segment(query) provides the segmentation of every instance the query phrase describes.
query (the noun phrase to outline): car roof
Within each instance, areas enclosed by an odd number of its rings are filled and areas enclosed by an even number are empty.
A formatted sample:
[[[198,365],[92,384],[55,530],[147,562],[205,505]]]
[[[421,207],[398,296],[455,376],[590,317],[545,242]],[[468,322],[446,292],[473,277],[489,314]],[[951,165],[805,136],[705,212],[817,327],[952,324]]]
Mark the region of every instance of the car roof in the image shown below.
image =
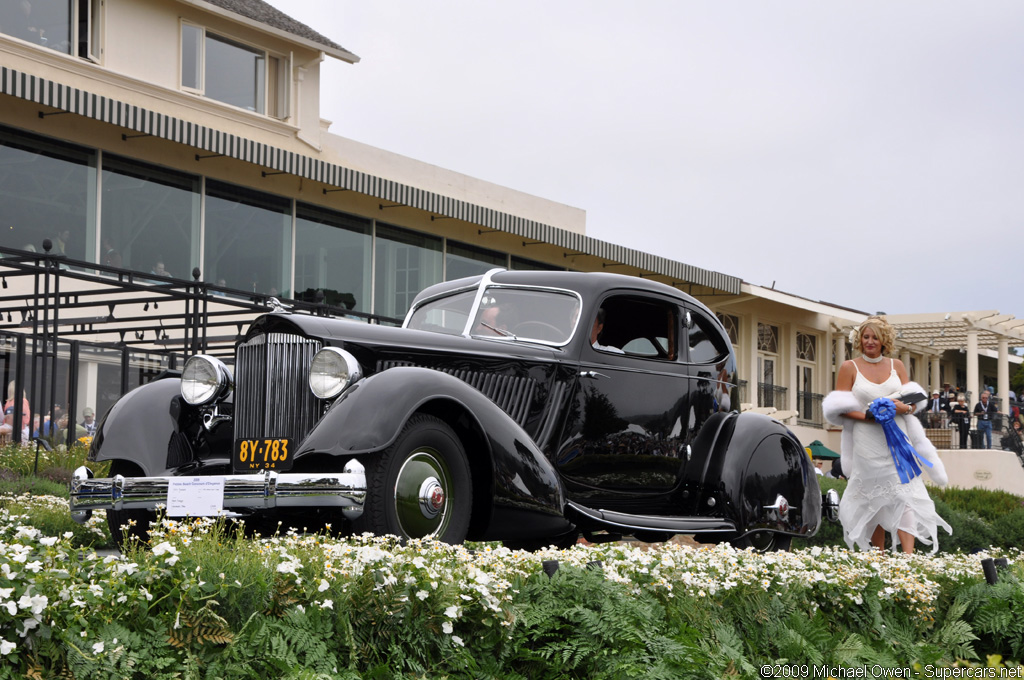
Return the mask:
[[[491,283],[499,285],[519,285],[540,286],[566,289],[579,293],[584,300],[592,299],[609,290],[629,290],[667,295],[703,308],[704,305],[691,296],[671,286],[652,280],[612,273],[529,270],[491,270]],[[413,303],[414,307],[422,300],[457,290],[476,288],[485,275],[479,275],[436,284],[425,289],[418,294]]]

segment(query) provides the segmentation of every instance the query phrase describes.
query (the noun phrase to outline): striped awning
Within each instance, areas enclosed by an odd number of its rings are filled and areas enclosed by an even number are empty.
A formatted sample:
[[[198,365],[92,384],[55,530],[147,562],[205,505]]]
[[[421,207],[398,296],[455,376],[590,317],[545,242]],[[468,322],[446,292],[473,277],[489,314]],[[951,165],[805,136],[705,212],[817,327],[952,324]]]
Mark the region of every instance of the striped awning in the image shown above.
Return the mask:
[[[0,69],[0,94],[5,94],[121,127],[136,133],[149,135],[190,146],[204,152],[221,155],[289,174],[423,210],[438,216],[453,218],[556,246],[570,252],[594,256],[610,263],[627,265],[650,273],[732,294],[740,294],[741,279],[590,237],[362,172],[211,128],[8,68]]]

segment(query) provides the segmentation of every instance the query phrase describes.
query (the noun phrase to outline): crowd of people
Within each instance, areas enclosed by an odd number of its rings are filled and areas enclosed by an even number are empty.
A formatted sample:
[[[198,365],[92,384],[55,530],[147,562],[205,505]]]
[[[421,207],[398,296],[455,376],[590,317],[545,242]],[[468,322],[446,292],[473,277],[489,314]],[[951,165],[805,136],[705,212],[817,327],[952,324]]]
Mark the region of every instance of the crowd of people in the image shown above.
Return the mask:
[[[1019,434],[1024,426],[1024,421],[1021,417],[1016,395],[1011,391],[1010,396],[1011,407],[1009,413],[1001,414],[994,390],[988,386],[983,389],[977,401],[972,407],[967,399],[967,393],[961,388],[955,388],[946,383],[941,390],[933,390],[931,396],[923,407],[917,414],[923,425],[930,429],[951,427],[957,430],[960,449],[978,448],[991,449],[993,441],[993,428],[998,434],[1003,425],[1001,416],[1006,416],[1008,420],[1007,426]],[[972,431],[976,434],[974,441],[968,442],[969,435]]]
[[[32,411],[27,393],[23,389],[21,397],[20,440],[23,445],[28,445],[40,438],[58,441],[62,439],[68,431],[70,419],[61,404],[54,404],[53,413],[48,412],[44,414]],[[11,381],[8,386],[4,408],[3,422],[0,426],[0,442],[7,443],[15,440],[17,426],[15,419],[17,408],[15,382]],[[94,408],[87,406],[82,411],[82,419],[75,424],[76,438],[95,435],[97,425]]]

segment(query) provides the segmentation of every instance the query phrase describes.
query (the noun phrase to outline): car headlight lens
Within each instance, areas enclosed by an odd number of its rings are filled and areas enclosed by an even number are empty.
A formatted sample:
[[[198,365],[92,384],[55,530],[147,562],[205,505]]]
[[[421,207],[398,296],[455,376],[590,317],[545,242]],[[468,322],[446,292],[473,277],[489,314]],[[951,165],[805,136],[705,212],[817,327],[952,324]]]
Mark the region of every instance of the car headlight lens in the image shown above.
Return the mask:
[[[195,355],[186,361],[181,380],[181,393],[186,402],[192,405],[204,405],[223,398],[228,394],[233,385],[233,379],[230,371],[225,364],[218,359],[208,355]]]
[[[361,369],[355,357],[345,350],[332,347],[328,347],[321,350],[314,356],[309,375],[309,384],[313,393],[320,399],[334,399],[351,384],[361,379],[362,375]]]

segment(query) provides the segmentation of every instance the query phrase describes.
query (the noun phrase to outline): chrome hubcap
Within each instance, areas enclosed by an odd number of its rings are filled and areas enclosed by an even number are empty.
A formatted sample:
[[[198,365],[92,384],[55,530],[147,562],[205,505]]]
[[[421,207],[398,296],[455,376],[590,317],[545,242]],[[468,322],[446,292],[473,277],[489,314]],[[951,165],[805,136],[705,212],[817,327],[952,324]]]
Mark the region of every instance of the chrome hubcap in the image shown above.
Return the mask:
[[[431,519],[435,517],[442,511],[446,499],[444,490],[438,480],[432,476],[422,482],[420,489],[419,498],[420,508],[422,513],[425,518]]]
[[[432,535],[442,535],[450,521],[450,473],[440,454],[432,448],[420,448],[412,453],[399,470],[395,486],[395,512],[401,534],[410,538],[420,538]]]

